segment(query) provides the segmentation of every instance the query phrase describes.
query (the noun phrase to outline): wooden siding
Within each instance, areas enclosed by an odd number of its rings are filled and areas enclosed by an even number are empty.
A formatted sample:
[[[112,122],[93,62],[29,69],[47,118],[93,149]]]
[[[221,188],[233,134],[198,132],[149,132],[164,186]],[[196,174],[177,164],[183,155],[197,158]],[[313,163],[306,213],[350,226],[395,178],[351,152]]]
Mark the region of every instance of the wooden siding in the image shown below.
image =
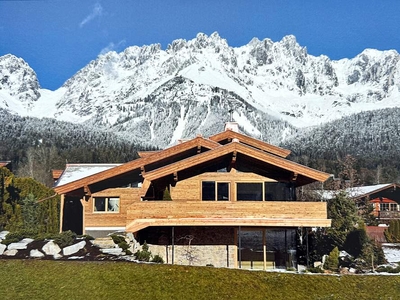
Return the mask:
[[[235,201],[236,189],[236,182],[265,182],[269,181],[273,182],[275,181],[266,177],[251,173],[236,172],[236,170],[232,169],[231,172],[222,172],[220,173],[216,172],[212,172],[204,173],[200,175],[184,180],[177,182],[175,187],[171,187],[170,195],[173,201],[189,201],[187,200],[197,201],[195,200],[201,201],[202,185],[202,181],[207,181],[226,182],[230,183],[230,201]]]
[[[108,189],[95,193],[88,199],[90,200],[84,202],[85,222],[85,227],[125,227],[126,223],[127,209],[133,203],[140,202],[141,192],[141,188],[114,188]],[[98,197],[120,197],[120,212],[94,212],[94,202],[93,198]]]
[[[327,207],[325,202],[270,201],[261,202],[263,201],[212,202],[189,201],[185,202],[163,201],[149,201],[147,202],[138,202],[128,208],[127,213],[127,226],[126,230],[134,232],[149,226],[259,226],[296,227],[300,226],[311,227],[321,226],[322,227],[330,227],[330,221],[327,217]]]

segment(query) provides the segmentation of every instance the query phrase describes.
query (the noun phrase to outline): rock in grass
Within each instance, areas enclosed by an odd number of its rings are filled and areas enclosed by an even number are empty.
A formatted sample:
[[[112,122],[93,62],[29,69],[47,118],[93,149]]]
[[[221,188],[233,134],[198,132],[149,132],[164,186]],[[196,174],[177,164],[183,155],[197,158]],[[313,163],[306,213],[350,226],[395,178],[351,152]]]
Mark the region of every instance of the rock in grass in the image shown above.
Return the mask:
[[[52,241],[48,241],[42,248],[42,249],[46,255],[50,255],[54,256],[56,254],[60,253],[61,249],[57,244]]]
[[[78,252],[79,250],[83,249],[86,245],[86,241],[82,241],[78,243],[67,247],[63,248],[63,254],[64,256],[68,256]]]
[[[3,255],[4,251],[6,250],[7,246],[3,244],[0,244],[0,255]]]
[[[41,258],[45,256],[42,252],[36,249],[32,249],[30,252],[30,257],[35,258]]]

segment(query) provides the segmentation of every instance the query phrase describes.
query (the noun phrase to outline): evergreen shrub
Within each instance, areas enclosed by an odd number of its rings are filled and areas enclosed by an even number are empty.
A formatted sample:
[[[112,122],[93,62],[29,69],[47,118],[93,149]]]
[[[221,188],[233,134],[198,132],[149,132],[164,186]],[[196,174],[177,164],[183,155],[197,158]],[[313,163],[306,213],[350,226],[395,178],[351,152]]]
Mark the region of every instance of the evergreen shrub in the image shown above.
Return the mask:
[[[324,267],[327,270],[336,271],[334,272],[338,271],[339,263],[339,252],[338,247],[335,247],[330,253],[325,262]]]
[[[151,260],[151,262],[163,264],[164,262],[163,258],[157,254],[158,255],[154,255],[154,256]]]
[[[113,233],[110,237],[112,238],[114,243],[118,245],[119,244],[123,242],[125,242],[125,237],[120,235],[114,234]]]
[[[70,231],[66,231],[62,232],[55,236],[54,241],[58,246],[62,248],[68,246],[72,245],[77,236],[75,233],[69,230]]]
[[[149,262],[151,257],[151,253],[147,244],[146,241],[145,241],[142,247],[142,250],[138,250],[135,254],[137,260],[142,261],[144,261]]]

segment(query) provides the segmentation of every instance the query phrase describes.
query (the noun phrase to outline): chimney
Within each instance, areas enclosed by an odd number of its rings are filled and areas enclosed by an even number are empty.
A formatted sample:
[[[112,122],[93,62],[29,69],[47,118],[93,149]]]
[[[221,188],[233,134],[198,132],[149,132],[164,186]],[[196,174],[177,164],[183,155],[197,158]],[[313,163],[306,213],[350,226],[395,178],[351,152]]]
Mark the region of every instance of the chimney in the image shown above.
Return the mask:
[[[225,131],[230,130],[231,130],[235,132],[239,132],[239,127],[237,122],[234,122],[230,121],[232,122],[227,122],[225,125]]]

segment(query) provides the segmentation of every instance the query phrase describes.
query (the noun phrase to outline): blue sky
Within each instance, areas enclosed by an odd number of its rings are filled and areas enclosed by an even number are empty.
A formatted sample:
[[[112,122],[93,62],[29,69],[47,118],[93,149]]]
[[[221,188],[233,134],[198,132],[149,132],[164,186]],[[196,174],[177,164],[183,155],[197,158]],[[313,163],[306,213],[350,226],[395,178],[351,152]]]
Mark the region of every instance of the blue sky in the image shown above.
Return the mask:
[[[248,0],[243,1],[229,0],[205,0],[199,1],[191,0],[148,0],[144,1],[102,0],[0,0],[0,56],[9,53],[23,58],[36,72],[42,87],[54,90],[61,86],[65,81],[101,53],[107,50],[121,51],[129,46],[160,43],[163,49],[174,40],[179,38],[192,39],[200,32],[210,34],[216,31],[232,46],[240,46],[246,44],[254,37],[261,39],[268,38],[278,42],[284,35],[294,34],[301,45],[307,47],[309,53],[313,55],[325,54],[332,59],[352,58],[366,48],[375,48],[381,50],[395,49],[400,53],[400,24],[399,20],[400,0]]]

